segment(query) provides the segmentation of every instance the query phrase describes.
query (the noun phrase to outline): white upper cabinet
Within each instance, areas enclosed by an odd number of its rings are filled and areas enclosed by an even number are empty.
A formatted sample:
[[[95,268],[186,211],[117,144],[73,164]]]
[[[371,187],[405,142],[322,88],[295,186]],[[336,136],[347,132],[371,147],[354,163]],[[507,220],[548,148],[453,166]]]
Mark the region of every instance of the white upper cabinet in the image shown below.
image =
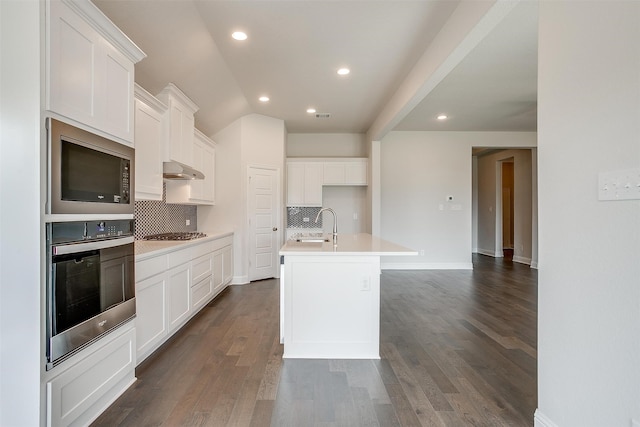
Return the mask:
[[[164,161],[176,161],[193,167],[194,121],[194,114],[198,110],[198,106],[185,95],[178,87],[170,82],[157,96],[168,108],[167,115],[168,117],[165,123],[167,130],[168,139],[164,154]]]
[[[162,200],[163,182],[162,150],[165,144],[165,138],[164,117],[167,107],[141,87],[136,84],[135,89],[135,130],[134,134],[135,150],[135,200]]]
[[[312,207],[322,206],[322,187],[331,185],[348,186],[367,186],[368,158],[296,158],[287,160],[287,206],[308,206]]]
[[[287,206],[322,206],[323,164],[316,162],[299,162],[293,161],[287,163]]]
[[[352,159],[336,159],[323,162],[324,167],[323,182],[324,185],[350,185],[352,186],[367,185],[367,166],[368,160],[365,158],[356,158]]]
[[[45,108],[53,113],[82,125],[87,126],[122,143],[132,144],[134,139],[134,64],[144,58],[145,54],[134,44],[98,9],[90,1],[68,0],[54,0],[47,2],[46,71],[47,78],[46,85]]]
[[[201,180],[168,180],[166,184],[166,203],[179,204],[204,205],[215,205],[215,143],[201,132],[195,128],[193,140],[193,159],[189,164],[196,169],[204,173],[205,178]]]

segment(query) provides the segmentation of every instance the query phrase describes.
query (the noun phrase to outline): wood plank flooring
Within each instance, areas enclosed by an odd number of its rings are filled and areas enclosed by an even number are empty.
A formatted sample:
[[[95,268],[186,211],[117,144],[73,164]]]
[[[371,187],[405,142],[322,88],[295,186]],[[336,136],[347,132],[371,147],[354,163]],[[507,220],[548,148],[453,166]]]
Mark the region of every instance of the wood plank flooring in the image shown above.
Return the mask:
[[[531,426],[537,402],[536,378],[537,272],[524,265],[474,254],[474,271],[384,271],[381,277],[381,360],[283,360],[279,336],[279,285],[277,280],[267,280],[229,288],[136,370],[137,382],[94,422],[94,426],[422,426]]]

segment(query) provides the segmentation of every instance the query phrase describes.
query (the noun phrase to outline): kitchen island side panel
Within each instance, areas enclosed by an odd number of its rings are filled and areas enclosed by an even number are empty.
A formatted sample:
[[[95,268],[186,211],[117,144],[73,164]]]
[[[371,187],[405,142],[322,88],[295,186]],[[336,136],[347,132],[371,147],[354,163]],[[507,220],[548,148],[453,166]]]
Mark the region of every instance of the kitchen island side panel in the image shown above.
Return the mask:
[[[284,309],[284,358],[332,358],[355,359],[379,359],[380,267],[379,256],[321,256],[285,256]]]

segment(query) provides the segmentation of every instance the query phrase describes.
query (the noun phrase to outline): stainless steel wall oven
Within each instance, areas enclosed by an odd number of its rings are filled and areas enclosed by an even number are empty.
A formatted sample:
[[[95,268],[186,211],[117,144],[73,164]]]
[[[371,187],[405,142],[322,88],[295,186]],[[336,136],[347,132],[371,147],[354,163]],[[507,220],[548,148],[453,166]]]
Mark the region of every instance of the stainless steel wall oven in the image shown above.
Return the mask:
[[[133,234],[134,220],[121,220],[57,222],[48,223],[46,228],[47,250],[47,341],[46,345],[48,370],[78,350],[114,328],[135,316],[134,239]]]

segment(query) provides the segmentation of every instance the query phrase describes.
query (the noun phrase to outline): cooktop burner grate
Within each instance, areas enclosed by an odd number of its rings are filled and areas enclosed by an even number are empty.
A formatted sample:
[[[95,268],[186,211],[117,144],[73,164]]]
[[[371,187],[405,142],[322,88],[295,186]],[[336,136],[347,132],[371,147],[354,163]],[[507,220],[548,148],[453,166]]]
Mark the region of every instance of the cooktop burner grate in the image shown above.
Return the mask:
[[[185,240],[190,240],[204,237],[208,236],[204,233],[198,232],[172,232],[168,233],[164,233],[145,236],[143,240],[158,240],[162,241]]]

